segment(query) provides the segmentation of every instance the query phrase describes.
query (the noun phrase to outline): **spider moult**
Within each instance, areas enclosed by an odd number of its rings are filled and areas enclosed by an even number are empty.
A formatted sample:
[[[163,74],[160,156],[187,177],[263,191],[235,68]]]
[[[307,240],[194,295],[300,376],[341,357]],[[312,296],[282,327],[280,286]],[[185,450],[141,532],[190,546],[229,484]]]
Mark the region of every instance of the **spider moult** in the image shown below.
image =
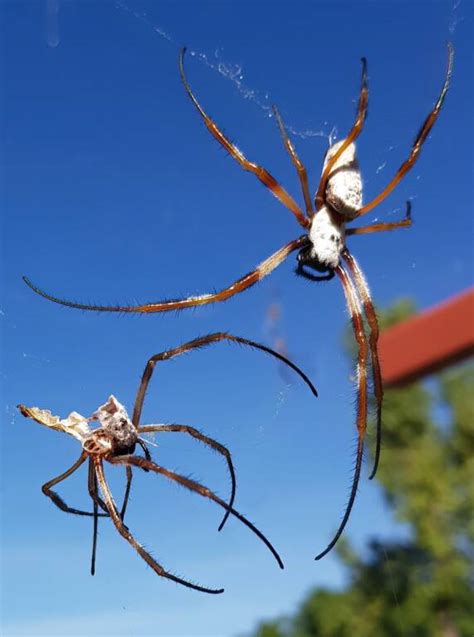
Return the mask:
[[[295,365],[282,355],[263,345],[228,333],[220,332],[197,338],[182,345],[155,355],[148,360],[138,390],[131,420],[125,409],[113,395],[87,419],[74,411],[65,420],[52,415],[50,411],[20,404],[18,408],[22,414],[50,428],[70,434],[81,443],[82,451],[75,463],[63,473],[44,484],[41,491],[62,511],[78,515],[93,517],[93,541],[91,565],[91,575],[95,573],[98,521],[98,517],[110,517],[117,530],[157,574],[190,588],[203,592],[214,594],[222,593],[224,589],[214,589],[200,586],[166,571],[135,538],[123,522],[131,489],[133,467],[164,476],[193,492],[214,502],[226,511],[218,530],[222,529],[230,514],[250,529],[269,549],[282,569],[283,564],[279,555],[264,535],[250,522],[233,508],[236,488],[235,473],[230,452],[220,443],[190,426],[179,424],[139,425],[146,392],[157,362],[171,359],[194,349],[225,340],[254,348],[277,358],[296,372],[308,386],[316,397],[317,393],[309,378]],[[226,459],[231,479],[231,494],[228,504],[206,487],[197,482],[172,471],[154,462],[142,433],[181,432],[189,435],[213,449]],[[51,488],[65,480],[84,464],[88,459],[88,489],[93,505],[92,513],[71,507]],[[125,465],[127,481],[123,503],[120,512],[108,484],[104,470],[104,460],[114,465]],[[134,455],[137,444],[143,449],[144,457]],[[90,422],[98,422],[99,428],[91,429]]]
[[[379,461],[381,444],[383,387],[377,348],[379,328],[369,289],[361,269],[346,245],[346,237],[392,230],[411,226],[411,206],[408,201],[405,218],[393,222],[376,223],[360,227],[346,228],[346,224],[368,213],[381,203],[393,190],[418,159],[421,149],[438,117],[448,90],[452,73],[454,54],[453,46],[448,42],[448,58],[446,74],[438,99],[419,130],[407,159],[402,163],[394,176],[380,193],[368,203],[363,204],[361,175],[356,155],[355,142],[362,130],[366,118],[368,105],[367,61],[362,57],[362,77],[357,110],[353,125],[346,138],[330,147],[326,155],[321,176],[313,202],[310,194],[306,169],[299,158],[277,108],[272,108],[286,149],[297,172],[305,206],[305,213],[294,199],[265,168],[251,161],[228,139],[217,125],[207,114],[192,91],[184,71],[185,48],[181,52],[179,63],[181,77],[186,91],[210,133],[243,169],[255,175],[294,216],[306,233],[292,240],[268,257],[253,270],[220,291],[184,298],[151,302],[139,305],[119,305],[111,306],[80,303],[59,298],[40,289],[27,278],[23,277],[28,286],[46,299],[72,308],[102,312],[151,313],[183,309],[226,300],[256,284],[276,269],[292,253],[298,250],[296,274],[312,281],[328,280],[337,275],[342,285],[358,347],[357,378],[357,408],[356,423],[358,435],[355,466],[349,499],[341,522],[333,538],[328,545],[315,559],[320,559],[333,548],[347,523],[354,503],[361,472],[367,423],[368,401],[367,369],[370,361],[376,406],[376,446],[370,480],[375,476]]]

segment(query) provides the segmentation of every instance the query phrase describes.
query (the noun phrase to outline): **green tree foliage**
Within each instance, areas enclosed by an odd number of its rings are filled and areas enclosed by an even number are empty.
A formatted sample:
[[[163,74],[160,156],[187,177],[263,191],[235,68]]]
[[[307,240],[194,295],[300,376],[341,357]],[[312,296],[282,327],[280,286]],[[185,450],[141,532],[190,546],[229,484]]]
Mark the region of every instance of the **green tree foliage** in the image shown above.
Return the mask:
[[[383,454],[377,477],[388,503],[397,519],[410,525],[412,539],[403,543],[371,542],[368,557],[362,559],[355,555],[346,540],[338,545],[337,551],[349,574],[347,589],[340,591],[317,589],[306,598],[292,618],[262,623],[253,637],[472,637],[474,633],[474,611],[473,582],[469,572],[469,557],[473,555],[474,531],[474,367],[465,365],[442,374],[429,384],[415,383],[405,388],[386,390],[383,415]],[[387,327],[402,320],[414,312],[413,304],[402,300],[382,315],[381,326]]]

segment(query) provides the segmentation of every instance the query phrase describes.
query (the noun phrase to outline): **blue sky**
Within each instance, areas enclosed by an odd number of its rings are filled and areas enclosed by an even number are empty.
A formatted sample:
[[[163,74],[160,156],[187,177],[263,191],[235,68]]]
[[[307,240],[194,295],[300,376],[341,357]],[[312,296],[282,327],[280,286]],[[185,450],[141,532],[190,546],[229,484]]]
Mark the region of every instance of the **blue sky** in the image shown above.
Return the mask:
[[[289,612],[313,585],[341,586],[345,576],[334,553],[316,564],[312,557],[327,544],[341,517],[350,484],[355,428],[351,369],[341,346],[348,319],[338,281],[315,286],[294,277],[291,258],[261,285],[226,303],[180,314],[123,317],[66,310],[37,297],[20,281],[23,273],[48,290],[76,300],[115,303],[207,292],[230,283],[301,232],[294,219],[252,176],[244,173],[211,139],[183,91],[177,70],[178,47],[188,45],[187,76],[202,104],[250,159],[264,164],[300,202],[299,184],[268,108],[276,102],[289,128],[315,191],[330,131],[342,138],[351,125],[358,93],[361,55],[369,60],[370,113],[358,145],[367,201],[381,189],[406,156],[415,135],[438,95],[445,72],[447,40],[452,39],[456,53],[454,77],[445,106],[414,170],[369,219],[396,220],[411,197],[415,222],[411,230],[353,238],[349,243],[367,275],[376,303],[382,307],[405,295],[413,298],[424,309],[464,289],[472,282],[472,6],[469,2],[249,3],[70,2],[1,2],[7,62],[2,80],[4,97],[2,320],[3,325],[2,520],[2,632],[6,635],[90,635],[231,636],[251,630],[259,619]],[[221,511],[155,476],[137,475],[128,521],[135,534],[168,569],[206,585],[226,587],[224,595],[213,597],[186,590],[154,575],[109,524],[101,523],[96,577],[89,577],[91,522],[61,513],[41,494],[40,485],[69,467],[79,454],[77,441],[23,419],[15,410],[17,402],[44,407],[64,416],[74,409],[88,416],[113,392],[130,410],[147,357],[198,335],[222,329],[271,344],[281,337],[294,360],[312,375],[321,396],[316,402],[301,382],[264,355],[223,344],[163,365],[157,371],[143,412],[143,423],[178,422],[196,426],[231,448],[239,477],[236,506],[266,533],[282,555],[287,569],[281,573],[264,547],[235,520],[217,535]],[[225,497],[229,484],[222,459],[185,437],[166,433],[152,453],[161,464],[197,477]],[[367,467],[346,535],[362,551],[370,537],[403,535],[385,507],[376,484],[367,482]],[[75,505],[87,505],[85,473],[77,473],[60,491]],[[110,468],[111,483],[120,494],[120,471]],[[268,317],[272,306],[281,313],[273,324]]]

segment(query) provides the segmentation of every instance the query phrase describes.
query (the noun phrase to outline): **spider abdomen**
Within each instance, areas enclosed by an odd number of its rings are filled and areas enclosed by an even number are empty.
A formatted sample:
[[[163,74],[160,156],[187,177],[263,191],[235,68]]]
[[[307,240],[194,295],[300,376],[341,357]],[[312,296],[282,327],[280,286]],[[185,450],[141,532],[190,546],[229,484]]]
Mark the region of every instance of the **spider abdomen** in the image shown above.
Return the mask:
[[[356,156],[356,151],[355,144],[351,143],[348,147],[337,160],[331,170],[326,188],[326,195],[325,200],[328,205],[347,220],[353,219],[358,211],[362,206],[362,180],[359,165]],[[329,148],[325,158],[324,169],[327,163],[335,154],[344,142],[344,139]]]

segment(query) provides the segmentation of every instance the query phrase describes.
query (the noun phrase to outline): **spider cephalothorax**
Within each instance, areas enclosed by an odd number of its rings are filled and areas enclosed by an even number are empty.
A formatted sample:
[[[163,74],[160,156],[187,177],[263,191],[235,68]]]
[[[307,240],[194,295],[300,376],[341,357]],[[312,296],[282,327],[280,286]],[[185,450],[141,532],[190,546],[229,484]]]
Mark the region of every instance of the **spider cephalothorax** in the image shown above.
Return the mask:
[[[285,147],[297,172],[304,201],[304,209],[264,167],[247,159],[240,149],[231,142],[205,111],[192,91],[184,72],[184,49],[180,57],[180,72],[185,89],[210,133],[243,169],[255,175],[294,216],[306,234],[291,240],[268,257],[254,269],[220,291],[191,297],[145,303],[140,305],[92,305],[73,302],[50,295],[24,277],[25,282],[37,293],[50,300],[73,308],[103,312],[129,312],[150,313],[184,309],[226,300],[256,284],[271,273],[292,253],[298,251],[297,274],[314,281],[327,280],[337,276],[342,286],[358,346],[357,375],[357,421],[358,440],[354,476],[348,504],[342,521],[332,541],[315,559],[320,559],[333,547],[345,527],[355,498],[361,470],[367,421],[368,399],[367,369],[371,364],[376,410],[377,436],[374,463],[370,478],[374,477],[379,462],[381,437],[381,412],[383,389],[377,347],[379,328],[369,289],[361,269],[346,245],[346,237],[397,229],[411,226],[410,207],[408,203],[405,217],[397,221],[346,228],[346,224],[368,213],[385,199],[417,161],[422,147],[439,115],[450,84],[454,54],[452,45],[448,43],[448,62],[444,83],[434,106],[426,118],[412,146],[409,155],[383,190],[367,203],[362,204],[362,184],[355,151],[355,141],[361,133],[366,118],[368,102],[367,62],[362,58],[362,78],[355,120],[346,138],[331,147],[327,153],[315,197],[311,197],[306,169],[298,156],[277,109],[273,110]],[[322,276],[313,275],[304,268],[320,272]]]
[[[176,576],[165,570],[138,542],[123,522],[130,492],[133,467],[164,476],[191,491],[218,504],[226,512],[219,526],[219,532],[231,514],[254,533],[269,549],[282,569],[283,564],[276,550],[263,534],[246,518],[233,508],[236,488],[235,472],[230,452],[225,446],[190,426],[181,424],[140,425],[141,416],[145,395],[155,367],[158,362],[172,359],[186,352],[222,341],[238,343],[264,352],[271,355],[287,365],[296,372],[317,396],[316,390],[306,375],[295,365],[279,353],[261,344],[223,332],[219,332],[195,339],[172,349],[154,355],[147,362],[136,396],[132,419],[128,415],[126,410],[113,395],[88,418],[73,411],[65,420],[55,416],[48,410],[18,405],[20,413],[47,427],[70,434],[82,444],[82,453],[76,462],[65,472],[43,485],[42,490],[60,510],[78,515],[92,516],[94,520],[91,574],[95,573],[95,565],[98,517],[110,517],[118,531],[158,575],[165,577],[190,588],[209,593],[220,593],[224,590],[203,587]],[[153,461],[142,435],[152,433],[161,434],[167,432],[185,433],[208,446],[226,459],[231,481],[231,494],[228,502],[223,501],[213,491],[191,479],[169,470]],[[52,488],[73,474],[87,460],[89,459],[88,488],[93,504],[93,513],[70,507]],[[127,481],[123,504],[119,511],[110,490],[104,471],[104,460],[113,465],[122,465],[126,468]],[[144,450],[144,457],[133,454],[137,444]],[[91,429],[90,423],[99,422],[98,428]]]

